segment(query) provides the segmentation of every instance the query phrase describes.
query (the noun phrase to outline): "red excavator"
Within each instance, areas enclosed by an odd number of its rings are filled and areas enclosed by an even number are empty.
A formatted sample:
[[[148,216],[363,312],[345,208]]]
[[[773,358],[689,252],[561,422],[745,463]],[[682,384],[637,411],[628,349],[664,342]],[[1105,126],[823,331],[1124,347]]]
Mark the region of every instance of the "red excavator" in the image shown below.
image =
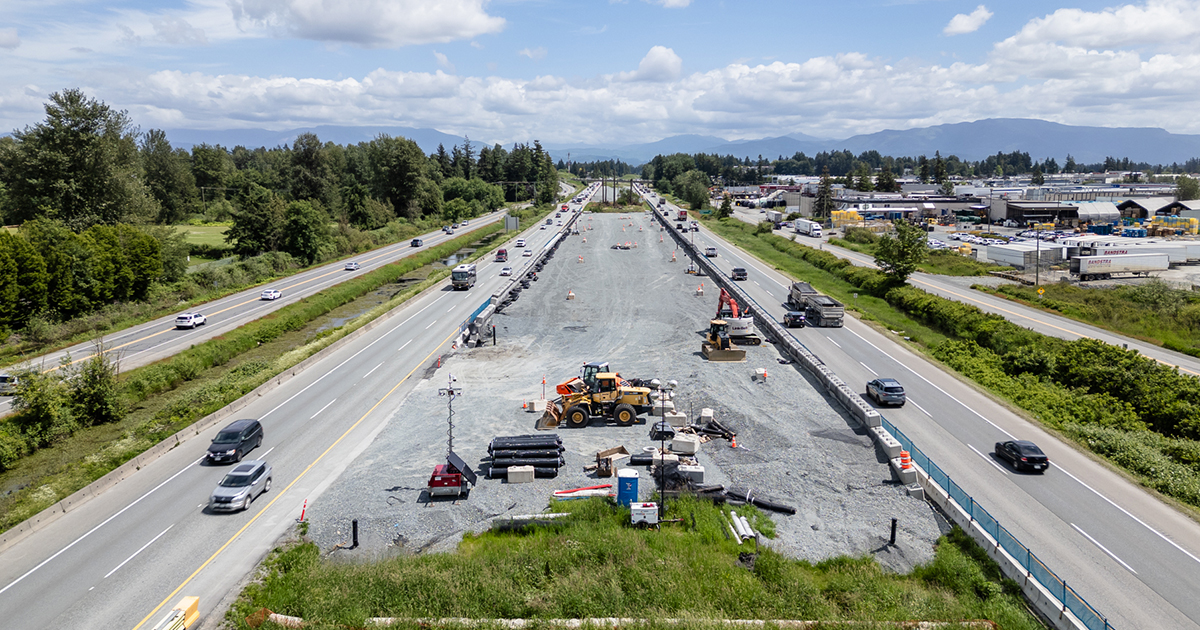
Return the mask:
[[[728,335],[731,342],[737,345],[762,345],[762,339],[753,332],[754,321],[752,316],[740,309],[738,303],[723,287],[720,292],[716,319],[725,320],[729,325]]]

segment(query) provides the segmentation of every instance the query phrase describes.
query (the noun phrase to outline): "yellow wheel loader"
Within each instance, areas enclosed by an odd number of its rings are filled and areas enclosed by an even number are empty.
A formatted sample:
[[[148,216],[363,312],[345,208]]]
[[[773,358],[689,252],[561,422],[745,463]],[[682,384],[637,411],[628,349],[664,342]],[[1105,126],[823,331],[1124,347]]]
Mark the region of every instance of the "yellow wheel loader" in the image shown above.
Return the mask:
[[[587,426],[593,417],[614,421],[620,426],[630,426],[635,423],[639,414],[649,411],[651,405],[649,388],[626,385],[616,372],[600,372],[588,375],[591,385],[582,378],[576,377],[557,386],[556,390],[560,395],[559,399],[548,401],[546,411],[537,424],[537,429],[544,430],[555,428],[562,424],[570,428],[581,428]]]

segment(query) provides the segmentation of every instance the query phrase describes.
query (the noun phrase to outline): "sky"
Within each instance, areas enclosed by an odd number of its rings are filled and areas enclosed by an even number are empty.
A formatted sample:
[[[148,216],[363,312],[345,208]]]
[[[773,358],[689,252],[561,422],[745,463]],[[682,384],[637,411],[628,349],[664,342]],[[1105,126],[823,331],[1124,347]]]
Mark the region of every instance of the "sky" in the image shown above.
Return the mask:
[[[654,141],[679,134],[711,135],[733,140],[801,134],[825,138],[995,118],[1035,118],[1073,125],[1162,128],[1175,133],[1200,133],[1200,0],[1155,0],[1124,4],[1104,2],[907,0],[768,1],[686,0],[0,0],[0,130],[20,129],[43,120],[49,94],[74,87],[128,114],[141,129],[283,129],[327,125],[431,128],[485,142],[613,146]]]

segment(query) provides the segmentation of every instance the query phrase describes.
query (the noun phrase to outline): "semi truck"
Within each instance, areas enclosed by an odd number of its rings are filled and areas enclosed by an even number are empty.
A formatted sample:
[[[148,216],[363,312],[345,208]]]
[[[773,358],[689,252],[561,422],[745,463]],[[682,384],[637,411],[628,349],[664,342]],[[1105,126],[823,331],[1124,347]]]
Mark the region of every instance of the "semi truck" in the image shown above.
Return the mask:
[[[1107,279],[1116,274],[1148,275],[1150,272],[1167,270],[1170,264],[1168,255],[1164,253],[1155,254],[1135,254],[1104,256],[1080,256],[1070,259],[1070,274],[1078,276],[1080,281]]]
[[[844,305],[831,297],[820,294],[807,283],[803,282],[794,282],[789,291],[788,306],[794,310],[804,312],[806,317],[806,324],[821,327],[842,327],[844,320]]]
[[[767,210],[765,214],[766,216],[766,220],[774,224],[780,223],[783,219],[783,213],[779,211],[775,210]]]
[[[688,220],[688,214],[686,210],[677,210],[677,215],[676,220],[681,222]]]
[[[796,219],[794,223],[794,228],[797,233],[807,235],[816,238],[820,238],[822,235],[822,231],[820,223],[805,219]]]

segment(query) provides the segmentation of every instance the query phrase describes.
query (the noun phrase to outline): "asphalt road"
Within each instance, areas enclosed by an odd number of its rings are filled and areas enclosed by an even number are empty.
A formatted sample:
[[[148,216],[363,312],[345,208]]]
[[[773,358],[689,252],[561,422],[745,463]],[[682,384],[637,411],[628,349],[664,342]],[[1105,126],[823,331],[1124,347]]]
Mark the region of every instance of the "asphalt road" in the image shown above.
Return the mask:
[[[91,501],[0,553],[0,615],[6,629],[152,627],[182,595],[199,595],[202,616],[216,610],[225,596],[235,596],[238,586],[300,514],[306,500],[315,499],[368,444],[390,418],[419,379],[432,377],[438,356],[447,352],[463,321],[511,278],[498,276],[503,265],[519,269],[529,263],[512,244],[519,235],[528,239],[531,250],[545,245],[558,231],[534,227],[512,237],[509,263],[480,262],[478,285],[467,291],[453,291],[445,281],[406,304],[384,325],[357,339],[246,407],[239,416],[260,418],[264,426],[264,444],[245,457],[268,460],[273,467],[273,487],[242,513],[214,514],[205,509],[210,491],[231,467],[199,464],[216,427],[181,445]]]
[[[1200,527],[1197,523],[1111,471],[910,350],[891,336],[848,316],[844,328],[793,328],[792,333],[849,384],[863,384],[879,375],[897,378],[905,387],[909,402],[905,407],[879,410],[978,502],[1118,628],[1200,628]],[[688,236],[700,247],[717,246],[720,255],[714,261],[726,274],[735,265],[749,269],[748,280],[739,284],[761,307],[781,321],[791,279],[736,249],[704,228]],[[994,442],[1008,439],[1032,439],[1048,454],[1053,466],[1043,475],[1017,473],[992,455]]]
[[[1167,365],[1175,366],[1184,372],[1200,377],[1200,359],[1196,358],[1061,316],[1036,309],[1008,300],[970,289],[937,275],[919,272],[910,276],[909,283],[919,288],[946,298],[973,305],[986,312],[997,314],[1012,322],[1046,335],[1066,339],[1092,338],[1114,345],[1127,347]],[[819,240],[826,250],[857,265],[874,267],[873,257],[839,247],[828,245],[828,234],[821,240],[799,235],[800,242],[815,244]],[[735,218],[754,225],[764,219],[757,209],[737,208],[734,214]],[[775,230],[775,234],[789,238],[796,233],[792,229]]]

